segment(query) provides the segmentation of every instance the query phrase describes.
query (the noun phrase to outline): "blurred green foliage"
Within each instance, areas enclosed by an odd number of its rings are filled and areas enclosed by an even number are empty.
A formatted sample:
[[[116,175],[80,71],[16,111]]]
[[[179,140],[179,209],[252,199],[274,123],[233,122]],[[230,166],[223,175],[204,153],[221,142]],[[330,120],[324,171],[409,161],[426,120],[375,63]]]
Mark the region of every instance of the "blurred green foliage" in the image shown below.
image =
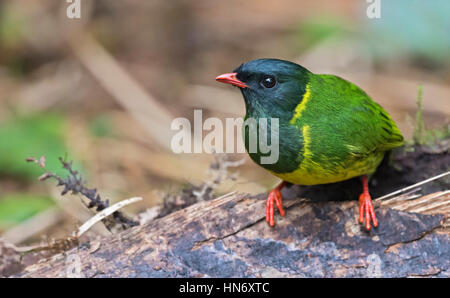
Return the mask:
[[[50,197],[33,195],[27,194],[18,193],[16,194],[11,194],[0,197],[0,230],[4,230],[33,216],[34,215],[39,213],[54,205],[54,201]]]
[[[300,50],[311,47],[331,37],[337,37],[344,36],[346,32],[346,28],[345,21],[341,19],[336,16],[318,16],[316,17],[311,17],[301,22],[294,31],[294,46]]]
[[[17,44],[21,42],[23,29],[23,21],[19,18],[20,14],[16,12],[8,5],[3,5],[0,10],[0,42],[2,47],[9,48],[13,48],[17,46]]]
[[[14,76],[22,76],[23,72],[24,64],[22,56],[21,46],[23,42],[24,20],[22,20],[19,13],[12,8],[12,5],[4,4],[2,6],[0,2],[0,63],[7,67]]]
[[[441,128],[427,129],[423,117],[423,106],[422,102],[423,98],[423,86],[419,84],[418,88],[417,103],[417,110],[414,125],[414,131],[412,139],[406,140],[406,144],[410,146],[417,145],[426,145],[432,147],[437,144],[442,140],[450,138],[450,125],[446,124]],[[411,122],[413,120],[408,120]]]
[[[90,121],[89,126],[89,130],[92,135],[99,138],[104,137],[109,137],[113,135],[113,131],[111,118],[107,114],[103,114],[101,115],[96,117]]]
[[[39,159],[42,156],[46,156],[46,168],[62,177],[67,175],[61,167],[58,157],[60,156],[64,157],[67,153],[67,148],[64,142],[64,133],[66,126],[64,119],[59,115],[47,113],[29,116],[22,116],[14,117],[0,124],[0,175],[11,176],[27,179],[35,179],[45,172],[36,165],[31,165],[24,160],[28,157],[35,157]]]

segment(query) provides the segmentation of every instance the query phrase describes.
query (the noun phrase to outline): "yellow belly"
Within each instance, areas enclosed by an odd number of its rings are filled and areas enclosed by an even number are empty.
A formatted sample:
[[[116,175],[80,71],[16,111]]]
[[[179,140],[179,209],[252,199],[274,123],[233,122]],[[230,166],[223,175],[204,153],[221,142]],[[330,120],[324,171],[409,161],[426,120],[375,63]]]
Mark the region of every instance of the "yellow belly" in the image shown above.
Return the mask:
[[[338,163],[329,161],[327,163],[327,158],[321,157],[322,163],[315,162],[313,158],[313,154],[310,149],[311,140],[308,125],[304,125],[302,129],[305,144],[304,147],[303,159],[298,169],[292,172],[286,173],[278,173],[269,171],[274,175],[290,183],[304,185],[311,185],[332,183],[346,180],[355,177],[367,174],[372,174],[376,169],[384,157],[385,152],[381,151],[376,151],[368,155],[363,158],[359,157],[349,157],[349,159]]]
[[[276,173],[271,171],[269,172],[285,181],[295,184],[306,185],[327,184],[346,180],[355,177],[373,173],[383,158],[384,153],[378,153],[365,160],[356,161],[350,164],[348,164],[344,167],[340,165],[336,165],[333,167],[326,167],[316,164],[305,165],[305,159],[298,169],[289,173]]]

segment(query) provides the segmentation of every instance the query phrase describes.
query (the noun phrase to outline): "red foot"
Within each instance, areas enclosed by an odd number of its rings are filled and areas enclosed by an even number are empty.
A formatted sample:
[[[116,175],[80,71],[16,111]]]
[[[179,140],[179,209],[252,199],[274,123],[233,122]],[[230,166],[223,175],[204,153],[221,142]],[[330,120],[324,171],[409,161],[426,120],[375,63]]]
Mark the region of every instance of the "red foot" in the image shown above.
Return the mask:
[[[283,182],[279,184],[279,185],[269,192],[266,205],[266,220],[269,224],[270,226],[274,226],[275,222],[274,217],[274,204],[276,204],[281,216],[285,216],[285,212],[282,205],[282,200],[281,189],[284,187],[285,183],[283,180]]]
[[[365,221],[366,230],[370,232],[371,226],[371,220],[372,222],[374,227],[378,227],[378,222],[376,218],[374,209],[370,195],[368,189],[367,177],[363,175],[363,193],[360,195],[359,200],[360,207],[359,212],[360,216],[359,217],[359,221],[361,224]]]

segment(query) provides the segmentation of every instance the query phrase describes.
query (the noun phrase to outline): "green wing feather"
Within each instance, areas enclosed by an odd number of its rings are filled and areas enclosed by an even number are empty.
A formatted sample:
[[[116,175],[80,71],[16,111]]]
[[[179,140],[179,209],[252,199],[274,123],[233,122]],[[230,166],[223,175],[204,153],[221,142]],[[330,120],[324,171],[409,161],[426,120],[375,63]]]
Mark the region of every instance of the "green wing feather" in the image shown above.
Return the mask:
[[[346,135],[350,136],[346,141],[346,147],[352,155],[359,157],[367,156],[376,152],[387,151],[400,146],[404,143],[403,136],[395,123],[384,109],[370,98],[364,91],[352,83],[339,77],[332,75],[319,75],[325,84],[334,86],[327,90],[335,90],[334,99],[334,103],[341,107],[340,113],[342,114],[341,124],[345,125]]]

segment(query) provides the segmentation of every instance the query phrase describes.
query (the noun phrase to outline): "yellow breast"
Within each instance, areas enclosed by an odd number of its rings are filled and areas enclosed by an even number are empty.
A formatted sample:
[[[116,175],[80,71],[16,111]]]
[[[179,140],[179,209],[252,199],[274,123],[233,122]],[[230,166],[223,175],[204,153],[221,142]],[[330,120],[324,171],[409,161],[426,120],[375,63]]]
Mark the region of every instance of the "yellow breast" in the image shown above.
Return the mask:
[[[331,162],[327,163],[325,161],[326,166],[315,162],[312,158],[313,154],[310,149],[311,140],[310,133],[310,126],[305,124],[302,128],[304,146],[303,159],[298,169],[292,172],[286,173],[277,173],[269,171],[274,175],[290,183],[304,185],[311,185],[332,183],[346,180],[355,177],[373,173],[382,160],[385,152],[377,152],[364,159],[360,159],[350,160],[344,164]]]

